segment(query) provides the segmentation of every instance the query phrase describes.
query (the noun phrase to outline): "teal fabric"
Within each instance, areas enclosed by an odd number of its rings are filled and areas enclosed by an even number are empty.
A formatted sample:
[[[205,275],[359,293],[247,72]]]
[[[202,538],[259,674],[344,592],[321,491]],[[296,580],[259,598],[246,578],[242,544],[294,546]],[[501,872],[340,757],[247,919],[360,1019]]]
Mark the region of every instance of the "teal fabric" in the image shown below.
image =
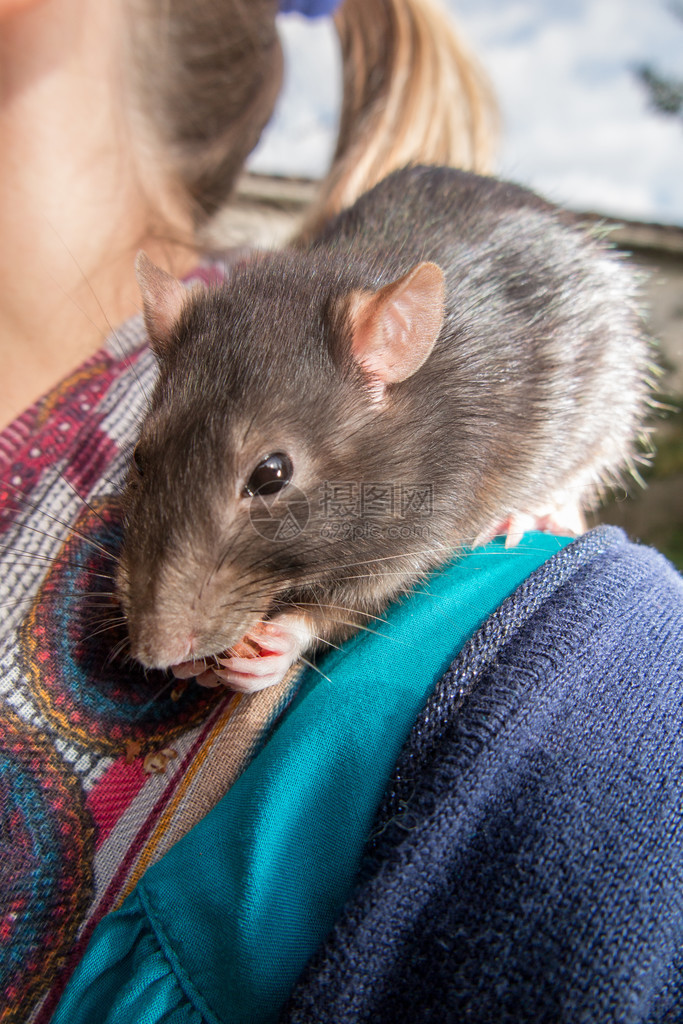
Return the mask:
[[[246,1024],[274,1022],[301,969],[332,926],[350,892],[378,806],[398,756],[416,718],[435,684],[464,644],[494,609],[532,572],[570,540],[532,532],[514,549],[506,551],[500,539],[457,560],[389,609],[384,619],[319,660],[320,673],[307,669],[295,697],[265,745],[220,803],[145,876],[121,909],[102,920],[53,1018],[53,1024],[195,1024],[199,1021]]]

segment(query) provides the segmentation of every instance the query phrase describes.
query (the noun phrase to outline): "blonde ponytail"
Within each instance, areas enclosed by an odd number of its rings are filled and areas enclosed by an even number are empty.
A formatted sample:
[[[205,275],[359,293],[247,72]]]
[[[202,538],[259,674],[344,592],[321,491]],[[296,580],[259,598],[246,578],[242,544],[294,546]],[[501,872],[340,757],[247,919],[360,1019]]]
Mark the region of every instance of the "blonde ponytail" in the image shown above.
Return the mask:
[[[343,54],[344,90],[338,143],[332,166],[306,221],[305,232],[311,231],[392,170],[411,162],[446,163],[485,172],[491,170],[498,124],[497,107],[487,77],[437,0],[344,0],[334,16]],[[278,0],[126,0],[129,16],[129,76],[133,108],[143,118],[144,134],[155,140],[158,157],[192,209],[197,230],[228,202],[238,175],[271,114],[280,85],[282,56],[276,26]]]
[[[477,59],[461,37],[450,17],[434,0],[344,0],[334,18],[342,49],[344,84],[343,103],[337,146],[332,165],[300,236],[302,240],[391,171],[410,163],[441,163],[486,173],[492,171],[499,130],[499,114],[492,87]]]

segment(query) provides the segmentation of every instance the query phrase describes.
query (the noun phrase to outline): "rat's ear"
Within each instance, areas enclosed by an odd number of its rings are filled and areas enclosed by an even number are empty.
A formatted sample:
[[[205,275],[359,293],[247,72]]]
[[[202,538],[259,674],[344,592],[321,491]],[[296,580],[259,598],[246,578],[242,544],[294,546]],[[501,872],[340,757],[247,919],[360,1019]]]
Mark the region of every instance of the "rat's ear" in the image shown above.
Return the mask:
[[[442,327],[444,315],[444,276],[441,268],[431,262],[422,262],[402,277],[373,292],[362,291],[353,293],[348,311],[351,319],[352,331],[351,349],[353,357],[369,376],[374,399],[381,400],[387,385],[405,380],[416,372],[429,356]]]
[[[190,293],[178,280],[154,264],[141,249],[137,255],[135,266],[137,280],[142,294],[144,318],[152,349],[160,357],[164,355],[170,344],[174,326],[180,315],[181,311],[188,300]]]

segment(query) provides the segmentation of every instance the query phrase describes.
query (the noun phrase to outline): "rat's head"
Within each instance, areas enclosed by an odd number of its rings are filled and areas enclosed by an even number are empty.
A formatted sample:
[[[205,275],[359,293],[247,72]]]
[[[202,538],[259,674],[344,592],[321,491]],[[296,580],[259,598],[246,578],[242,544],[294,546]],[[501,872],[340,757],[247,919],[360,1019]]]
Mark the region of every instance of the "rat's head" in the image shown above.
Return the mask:
[[[443,319],[443,277],[435,264],[422,264],[378,290],[339,286],[336,274],[312,273],[299,257],[262,257],[235,271],[224,287],[189,291],[141,255],[137,263],[148,333],[161,370],[132,460],[125,496],[126,522],[119,580],[120,595],[128,619],[132,654],[148,667],[164,667],[221,652],[240,639],[251,625],[287,604],[288,595],[323,584],[341,558],[322,531],[326,482],[360,480],[366,467],[386,456],[388,403],[392,386],[412,375],[430,354]]]

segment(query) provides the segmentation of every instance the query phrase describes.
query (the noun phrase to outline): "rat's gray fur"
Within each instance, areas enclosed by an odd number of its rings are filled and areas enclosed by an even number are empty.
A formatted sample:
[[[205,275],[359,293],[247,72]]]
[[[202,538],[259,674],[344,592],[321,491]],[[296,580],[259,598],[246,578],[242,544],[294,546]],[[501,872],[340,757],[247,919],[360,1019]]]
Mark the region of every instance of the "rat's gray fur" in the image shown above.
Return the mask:
[[[639,312],[637,280],[627,264],[605,244],[573,224],[569,216],[523,188],[449,168],[415,167],[393,174],[329,224],[308,248],[256,255],[234,268],[225,284],[192,297],[174,329],[138,448],[145,467],[142,480],[133,471],[128,489],[122,593],[136,650],[142,636],[162,627],[171,634],[194,601],[205,632],[202,653],[214,654],[232,645],[254,621],[280,607],[320,605],[315,631],[332,639],[349,631],[332,607],[354,609],[345,618],[362,622],[354,612],[378,613],[401,589],[510,515],[571,501],[589,507],[606,485],[620,481],[635,461],[650,391],[651,355]],[[350,293],[377,290],[425,260],[439,264],[446,278],[446,307],[443,328],[428,360],[413,376],[388,388],[384,403],[373,402],[363,372],[351,356]],[[326,540],[319,490],[326,480],[432,486],[435,500],[427,538],[418,535],[426,520],[417,514],[402,519],[416,539],[389,538],[390,514],[376,521],[380,534]],[[243,484],[259,459],[277,450],[293,455],[294,480],[312,509],[308,527],[289,543],[273,544],[252,529]]]

